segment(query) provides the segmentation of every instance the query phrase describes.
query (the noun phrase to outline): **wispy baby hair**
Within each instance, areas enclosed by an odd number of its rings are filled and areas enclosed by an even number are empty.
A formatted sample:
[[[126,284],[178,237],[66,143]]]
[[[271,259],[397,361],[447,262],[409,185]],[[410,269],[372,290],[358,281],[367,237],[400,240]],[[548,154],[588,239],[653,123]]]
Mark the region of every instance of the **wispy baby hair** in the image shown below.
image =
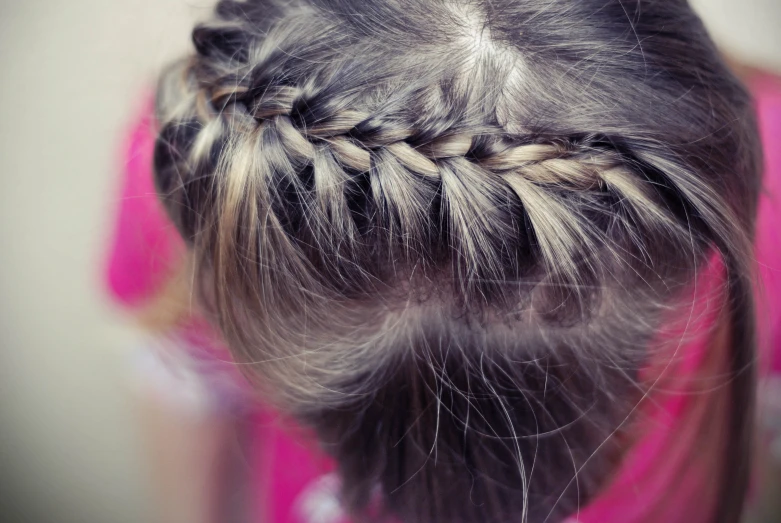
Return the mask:
[[[212,19],[194,29],[195,52],[164,73],[158,93],[159,136],[155,157],[156,180],[164,202],[196,258],[201,297],[242,366],[280,407],[315,429],[325,450],[337,459],[344,482],[344,502],[359,519],[378,491],[384,512],[407,523],[553,521],[573,513],[604,485],[623,451],[615,437],[644,391],[637,372],[655,352],[649,345],[663,318],[714,252],[723,259],[727,272],[724,296],[730,319],[729,387],[734,409],[725,415],[728,442],[713,451],[720,479],[719,520],[735,521],[743,499],[752,379],[753,317],[751,306],[750,244],[759,182],[755,131],[747,95],[722,64],[702,26],[684,1],[593,0],[295,0],[222,0]]]

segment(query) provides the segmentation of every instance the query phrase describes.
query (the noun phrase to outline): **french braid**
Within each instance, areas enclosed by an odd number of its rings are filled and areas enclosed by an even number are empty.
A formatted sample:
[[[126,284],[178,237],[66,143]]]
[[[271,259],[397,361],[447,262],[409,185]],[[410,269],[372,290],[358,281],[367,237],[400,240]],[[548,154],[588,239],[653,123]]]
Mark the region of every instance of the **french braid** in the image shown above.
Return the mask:
[[[756,137],[746,94],[724,68],[696,18],[683,3],[651,5],[629,26],[622,2],[500,0],[491,2],[303,0],[220,0],[214,19],[194,29],[195,53],[163,74],[158,94],[159,137],[154,158],[160,196],[196,258],[200,297],[209,316],[219,325],[237,361],[276,404],[316,430],[325,449],[335,457],[344,480],[344,500],[356,518],[362,518],[378,487],[384,511],[406,523],[545,521],[570,515],[604,486],[621,451],[617,438],[647,385],[638,381],[637,369],[668,347],[648,347],[667,312],[692,305],[684,300],[697,274],[714,252],[726,262],[728,283],[718,291],[729,309],[734,352],[724,373],[735,372],[730,388],[741,405],[729,414],[736,432],[712,445],[730,450],[711,462],[716,477],[734,469],[739,482],[702,487],[722,521],[734,521],[745,480],[737,455],[745,451],[753,343],[749,260],[757,190]],[[643,47],[616,37],[616,31],[636,34]]]

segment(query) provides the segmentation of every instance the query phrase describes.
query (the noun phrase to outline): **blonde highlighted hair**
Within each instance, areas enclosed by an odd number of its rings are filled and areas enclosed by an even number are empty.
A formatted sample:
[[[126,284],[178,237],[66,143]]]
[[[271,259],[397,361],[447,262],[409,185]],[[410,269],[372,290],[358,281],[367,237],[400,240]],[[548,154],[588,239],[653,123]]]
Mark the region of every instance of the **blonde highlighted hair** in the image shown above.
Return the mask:
[[[745,492],[752,402],[754,338],[751,286],[751,243],[759,180],[758,144],[748,96],[722,63],[700,23],[684,2],[560,0],[391,0],[221,0],[212,19],[194,30],[195,52],[163,74],[158,93],[159,136],[155,154],[156,181],[161,197],[196,260],[200,297],[238,361],[277,404],[317,431],[324,449],[336,458],[345,483],[344,499],[358,519],[379,487],[384,510],[406,523],[540,521],[571,515],[606,483],[623,449],[615,436],[647,387],[637,376],[656,352],[649,342],[715,252],[726,266],[723,302],[730,327],[720,368],[731,402],[720,429],[729,431],[724,444],[714,445],[719,521],[736,521]]]

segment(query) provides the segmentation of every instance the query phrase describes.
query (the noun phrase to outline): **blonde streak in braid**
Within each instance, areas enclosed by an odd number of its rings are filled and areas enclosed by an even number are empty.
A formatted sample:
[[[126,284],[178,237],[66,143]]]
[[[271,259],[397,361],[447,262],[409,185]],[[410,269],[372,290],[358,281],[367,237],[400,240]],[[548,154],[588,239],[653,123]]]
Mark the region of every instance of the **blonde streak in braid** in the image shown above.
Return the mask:
[[[589,190],[601,182],[621,196],[623,204],[632,209],[638,217],[644,220],[647,224],[656,223],[680,232],[680,225],[675,223],[672,217],[664,212],[652,198],[647,187],[630,169],[623,165],[617,155],[604,152],[600,152],[585,158],[579,157],[573,158],[559,157],[543,160],[526,170],[528,179],[539,184],[561,185],[581,190]],[[516,149],[536,147],[541,157],[544,153],[544,147],[553,153],[555,146],[525,146]],[[528,157],[530,158],[535,154],[532,150]]]
[[[334,155],[341,164],[345,166],[360,172],[368,172],[371,167],[371,160],[369,151],[355,144],[352,140],[340,136],[325,140],[330,145]]]
[[[408,129],[390,128],[392,129],[384,129],[370,138],[366,144],[368,147],[374,149],[391,145],[397,142],[402,142],[410,137],[413,133]]]
[[[572,281],[577,281],[579,248],[588,242],[589,235],[580,219],[572,210],[544,188],[537,185],[530,180],[536,177],[528,172],[538,167],[534,165],[506,173],[502,177],[520,200],[530,220],[545,264],[552,273],[568,276]]]
[[[273,170],[264,154],[262,143],[265,124],[261,124],[255,131],[232,141],[222,157],[218,172],[219,179],[216,260],[217,290],[241,288],[248,290],[253,298],[261,300],[267,292],[273,292],[276,279],[268,269],[273,266],[285,272],[285,276],[300,282],[303,286],[310,285],[300,252],[285,233],[281,224],[272,209],[269,182],[272,178]],[[225,296],[223,301],[230,309],[231,297]],[[239,245],[247,246],[241,253],[236,249]],[[286,259],[286,264],[277,264],[278,259]],[[237,235],[241,235],[243,241],[237,241]]]
[[[238,252],[237,232],[242,226],[242,217],[246,215],[245,209],[248,204],[252,210],[255,204],[254,198],[247,198],[248,181],[253,177],[251,170],[251,153],[252,135],[248,135],[243,141],[231,139],[225,152],[220,159],[216,175],[217,182],[216,214],[214,228],[204,230],[205,234],[200,240],[208,245],[214,242],[214,276],[213,291],[220,317],[220,323],[228,338],[244,339],[239,319],[235,314],[233,303],[234,299],[228,291],[236,282],[241,280],[246,258],[245,253]],[[256,279],[252,278],[240,288],[253,297],[258,296],[259,292]],[[257,225],[257,220],[253,220],[246,225],[249,229],[249,238],[255,238],[254,229]],[[217,236],[213,239],[208,237],[209,233]],[[259,129],[252,134],[261,134]],[[254,250],[252,245],[249,250]]]
[[[228,85],[224,86],[218,87],[211,91],[211,100],[213,104],[218,105],[224,100],[233,96],[246,94],[249,90],[249,87],[240,85]]]
[[[250,111],[255,118],[259,120],[264,120],[273,118],[277,116],[290,116],[292,104],[303,92],[299,88],[287,86],[268,88],[252,105]]]
[[[215,232],[217,236],[213,264],[213,292],[220,314],[219,319],[222,331],[234,348],[236,361],[240,363],[258,360],[258,354],[253,351],[259,350],[263,359],[274,359],[282,354],[279,344],[274,343],[274,333],[266,328],[279,319],[283,302],[277,302],[274,310],[262,305],[276,299],[278,294],[268,270],[274,257],[289,256],[294,249],[284,249],[284,236],[270,209],[270,200],[262,170],[257,163],[257,151],[260,146],[263,129],[260,127],[249,134],[233,139],[222,158],[218,174],[220,178]],[[248,302],[249,308],[246,312],[236,301]],[[286,260],[285,266],[295,263],[295,256]],[[248,313],[255,316],[256,323],[247,320]],[[257,339],[264,339],[266,343],[258,344]]]
[[[322,122],[317,122],[306,129],[308,135],[320,138],[328,138],[346,134],[357,125],[370,117],[367,113],[353,110],[345,110]]]
[[[304,151],[296,151],[292,150],[280,131],[280,116],[262,123],[260,127],[261,131],[258,147],[261,154],[256,163],[262,166],[261,172],[263,172],[267,181],[266,187],[273,197],[270,201],[276,203],[286,201],[284,185],[279,183],[281,177],[289,184],[295,192],[301,195],[306,193],[307,189],[305,182],[300,176],[303,164],[310,162],[307,158],[297,158],[301,153],[306,154],[310,153],[304,145]],[[287,137],[296,139],[291,134]],[[284,130],[284,122],[281,125]]]
[[[419,151],[426,156],[434,160],[455,157],[461,157],[466,156],[472,147],[473,139],[473,135],[463,134],[456,134],[439,138],[424,146],[419,148]]]
[[[547,144],[530,144],[526,145],[509,147],[504,150],[480,161],[485,168],[498,171],[514,170],[521,166],[531,163],[537,163],[556,158],[562,155],[560,149],[553,145]]]
[[[302,160],[312,160],[316,152],[316,147],[294,126],[289,117],[285,116],[278,116],[273,121],[277,131],[287,150],[295,157]]]
[[[452,158],[445,161],[439,166],[442,182],[442,190],[444,199],[454,236],[460,239],[462,254],[469,263],[468,269],[470,273],[478,272],[482,275],[498,279],[502,277],[500,257],[497,251],[499,238],[508,237],[513,231],[501,230],[509,225],[498,215],[497,202],[502,200],[502,195],[507,193],[495,176],[464,158]]]
[[[397,158],[401,164],[413,172],[428,177],[436,179],[440,179],[440,173],[437,165],[423,154],[405,142],[397,142],[386,146],[386,150]]]
[[[524,166],[528,167],[525,171],[528,180],[539,184],[548,185],[561,185],[577,189],[590,189],[599,182],[599,178],[588,164],[566,157],[564,152],[554,145],[546,144],[530,144],[521,146],[511,147],[481,160],[481,164],[490,169],[497,171],[512,171]]]
[[[308,190],[300,178],[300,172],[292,167],[289,175],[305,207],[304,217],[321,250],[325,249],[333,239],[340,236],[347,238],[348,244],[352,245],[355,233],[351,225],[353,221],[345,219],[343,208],[347,208],[343,193],[346,176],[341,167],[323,145],[317,146],[308,140],[293,124],[288,116],[277,116],[271,121],[285,150],[293,160],[297,160],[299,166],[311,165],[315,191]]]
[[[220,119],[215,118],[208,122],[201,130],[196,138],[190,151],[188,160],[191,166],[197,166],[206,159],[211,152],[213,146],[225,131],[225,127]]]
[[[319,224],[318,229],[324,246],[332,244],[332,239],[346,239],[351,246],[357,237],[357,231],[348,207],[345,192],[348,175],[327,147],[318,147],[315,151],[312,165],[315,188],[316,211],[323,216],[323,219],[314,218],[312,223]]]
[[[623,204],[633,210],[636,215],[648,225],[660,226],[675,233],[673,237],[685,237],[687,233],[680,224],[676,222],[673,216],[665,211],[658,203],[654,201],[647,186],[648,182],[638,178],[630,169],[624,166],[614,166],[597,172],[601,179],[606,185],[621,196]]]
[[[371,184],[373,195],[388,226],[391,237],[399,236],[407,249],[424,244],[426,232],[430,226],[426,221],[433,198],[434,188],[427,194],[419,179],[400,163],[396,157],[386,150],[380,149],[372,154]]]
[[[526,170],[529,180],[541,184],[558,185],[574,189],[583,190],[591,189],[598,185],[599,181],[599,177],[593,168],[586,164],[578,161],[561,158],[554,158],[556,159],[547,160],[530,167]]]

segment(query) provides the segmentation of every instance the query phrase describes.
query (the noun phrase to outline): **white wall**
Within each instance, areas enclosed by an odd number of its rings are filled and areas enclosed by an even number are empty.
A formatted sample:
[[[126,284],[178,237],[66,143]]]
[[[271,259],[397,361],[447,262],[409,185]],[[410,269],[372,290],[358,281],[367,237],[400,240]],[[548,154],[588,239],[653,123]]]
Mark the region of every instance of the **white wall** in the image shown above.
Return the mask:
[[[202,0],[13,0],[0,3],[0,483],[0,521],[134,523],[149,521],[133,415],[123,388],[127,373],[123,351],[133,335],[100,292],[100,263],[114,203],[105,197],[117,193],[119,137],[133,104],[159,64],[186,44],[188,28],[194,16],[205,10],[195,4]]]
[[[134,337],[115,310],[100,296],[100,264],[113,204],[104,195],[115,194],[118,137],[138,94],[158,66],[186,44],[190,21],[207,13],[209,0],[0,0],[0,505],[0,517],[10,521],[133,523],[150,520],[132,414],[123,391],[126,364],[122,350]],[[781,0],[695,0],[718,38],[739,59],[781,70]]]
[[[734,57],[751,65],[772,69],[781,74],[781,0],[690,0],[691,4],[695,7],[706,22],[715,40]]]

